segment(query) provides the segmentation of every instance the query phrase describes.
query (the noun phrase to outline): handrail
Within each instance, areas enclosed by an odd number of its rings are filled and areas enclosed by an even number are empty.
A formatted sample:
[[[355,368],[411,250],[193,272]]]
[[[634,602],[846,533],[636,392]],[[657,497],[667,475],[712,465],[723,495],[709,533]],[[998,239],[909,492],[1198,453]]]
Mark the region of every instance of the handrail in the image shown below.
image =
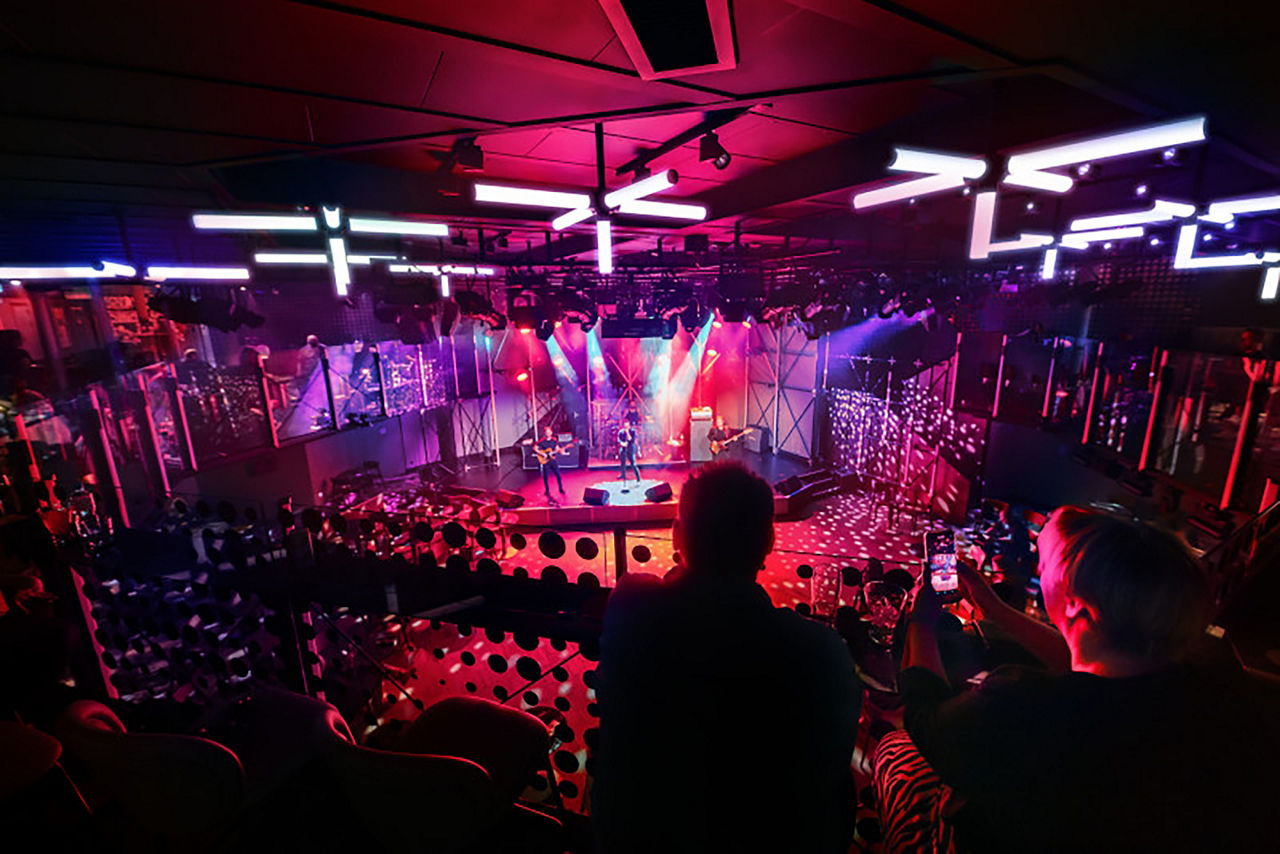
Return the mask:
[[[1216,545],[1199,557],[1202,563],[1207,564],[1212,556],[1219,551],[1224,549],[1227,545],[1232,543],[1243,534],[1253,528],[1268,515],[1280,508],[1280,498],[1277,498],[1274,502],[1259,512],[1219,541]]]

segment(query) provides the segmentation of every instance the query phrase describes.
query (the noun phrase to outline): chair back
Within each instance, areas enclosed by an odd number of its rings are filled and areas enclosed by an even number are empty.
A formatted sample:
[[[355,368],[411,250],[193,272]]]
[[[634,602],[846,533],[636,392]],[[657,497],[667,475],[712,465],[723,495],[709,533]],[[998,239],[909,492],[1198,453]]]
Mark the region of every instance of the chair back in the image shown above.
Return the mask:
[[[452,757],[397,753],[365,748],[335,738],[326,759],[339,780],[351,806],[368,831],[388,850],[456,851],[476,840],[494,819],[501,804],[484,769],[469,760]]]
[[[545,765],[550,747],[550,738],[546,724],[532,714],[476,697],[452,697],[440,701],[427,708],[406,730],[397,746],[401,752],[462,757],[477,763],[486,770],[499,797],[512,802],[530,783],[535,772]]]
[[[164,836],[196,837],[216,830],[233,816],[243,802],[244,774],[237,755],[218,743],[193,736],[129,733],[116,715],[107,707],[94,701],[82,700],[69,705],[56,724],[57,735],[66,751],[88,770],[97,789],[119,805],[146,831]]]

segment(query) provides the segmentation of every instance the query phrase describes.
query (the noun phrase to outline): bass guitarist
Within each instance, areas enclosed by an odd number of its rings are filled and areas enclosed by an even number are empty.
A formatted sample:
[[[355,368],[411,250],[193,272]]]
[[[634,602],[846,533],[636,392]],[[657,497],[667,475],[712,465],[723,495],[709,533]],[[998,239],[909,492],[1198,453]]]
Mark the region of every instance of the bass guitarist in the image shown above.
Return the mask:
[[[732,443],[743,436],[743,432],[735,432],[726,426],[723,416],[717,415],[714,422],[714,426],[708,432],[709,447],[713,460],[720,459]]]

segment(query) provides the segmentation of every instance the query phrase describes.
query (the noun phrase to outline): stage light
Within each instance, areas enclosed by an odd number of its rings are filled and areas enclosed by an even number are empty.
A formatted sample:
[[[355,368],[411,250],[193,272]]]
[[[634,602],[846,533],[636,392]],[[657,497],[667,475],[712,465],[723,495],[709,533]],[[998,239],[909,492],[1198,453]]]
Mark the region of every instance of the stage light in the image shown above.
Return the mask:
[[[250,273],[247,268],[235,267],[191,267],[169,266],[151,266],[146,268],[145,278],[155,281],[161,282],[172,279],[195,280],[232,281],[244,281],[250,279]]]
[[[707,349],[707,355],[713,357],[718,355],[718,351],[713,348]]]
[[[1004,183],[1058,193],[1066,192],[1073,187],[1072,177],[1046,172],[1042,170],[1096,161],[1202,141],[1206,138],[1205,117],[1199,116],[1186,119],[1163,123],[1115,134],[1091,138],[1011,155],[1007,161]]]
[[[445,237],[449,236],[449,228],[447,224],[427,222],[417,222],[387,219],[352,217],[349,221],[349,230],[353,232],[374,234],[397,235],[415,235]]]
[[[548,341],[552,336],[554,332],[554,327],[552,322],[543,320],[538,326],[536,330],[536,335],[539,340],[544,341]]]
[[[1093,166],[1089,163],[1083,163],[1078,166],[1075,171],[1077,176],[1082,178],[1087,176],[1091,173]]]
[[[450,153],[453,163],[463,171],[482,171],[484,166],[484,154],[475,137],[458,138],[453,142]]]
[[[523,382],[528,379],[529,375],[528,371],[520,371],[516,376],[516,380],[519,382]]]
[[[191,224],[197,228],[213,231],[316,231],[316,218],[308,214],[232,214],[198,213],[191,215]]]
[[[533,332],[533,329],[529,328],[520,328],[519,331],[522,334],[529,334]]]
[[[566,209],[570,210],[590,207],[591,198],[586,194],[476,183],[474,187],[476,201],[503,204]]]
[[[727,168],[731,161],[731,156],[719,141],[718,136],[713,132],[709,132],[701,138],[699,146],[699,162],[710,160],[719,171]]]
[[[715,320],[713,323],[713,328],[719,329],[723,327],[723,323],[719,320]]]
[[[1029,212],[1033,212],[1037,210],[1037,204],[1033,201],[1028,201],[1025,206],[1025,211]]]
[[[1147,195],[1148,191],[1148,185],[1144,183],[1140,183],[1135,187],[1134,191],[1136,196],[1143,197]]]
[[[1157,247],[1161,245],[1161,241],[1158,237],[1154,236],[1149,239],[1149,245],[1153,247]]]

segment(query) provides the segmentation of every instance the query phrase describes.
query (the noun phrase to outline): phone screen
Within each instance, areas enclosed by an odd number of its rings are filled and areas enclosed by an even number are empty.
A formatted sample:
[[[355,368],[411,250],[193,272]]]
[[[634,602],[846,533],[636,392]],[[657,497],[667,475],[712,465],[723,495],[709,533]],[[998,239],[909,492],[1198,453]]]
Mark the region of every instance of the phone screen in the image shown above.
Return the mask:
[[[931,586],[937,593],[949,593],[958,589],[959,581],[956,569],[956,552],[953,533],[947,531],[925,534],[925,549],[930,575]]]

